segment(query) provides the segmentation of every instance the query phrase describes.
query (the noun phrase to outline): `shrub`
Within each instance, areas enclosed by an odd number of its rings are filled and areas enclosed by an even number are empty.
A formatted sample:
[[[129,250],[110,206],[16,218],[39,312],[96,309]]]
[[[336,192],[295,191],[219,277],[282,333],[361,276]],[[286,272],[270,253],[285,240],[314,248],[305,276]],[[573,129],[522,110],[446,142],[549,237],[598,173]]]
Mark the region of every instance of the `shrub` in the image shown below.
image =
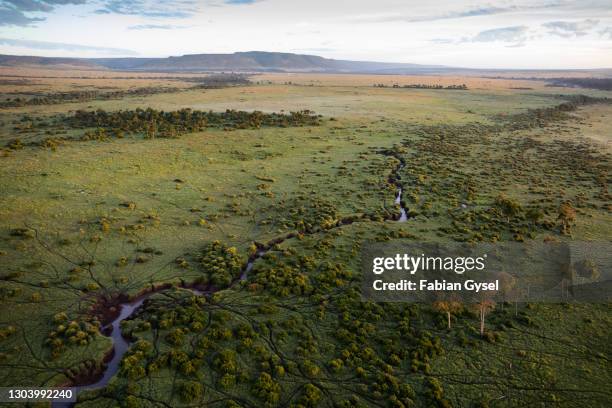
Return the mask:
[[[238,253],[236,247],[230,247],[218,241],[214,241],[204,246],[199,260],[200,264],[207,274],[207,279],[216,286],[223,287],[229,286],[233,280],[239,277],[242,271],[244,260]]]
[[[199,383],[194,381],[184,381],[179,385],[179,389],[180,397],[183,401],[190,403],[199,400],[202,396],[204,392],[203,386]]]
[[[260,374],[260,375],[254,386],[253,393],[266,403],[266,406],[271,406],[275,404],[279,401],[281,389],[280,385],[273,380],[269,373],[264,372]]]

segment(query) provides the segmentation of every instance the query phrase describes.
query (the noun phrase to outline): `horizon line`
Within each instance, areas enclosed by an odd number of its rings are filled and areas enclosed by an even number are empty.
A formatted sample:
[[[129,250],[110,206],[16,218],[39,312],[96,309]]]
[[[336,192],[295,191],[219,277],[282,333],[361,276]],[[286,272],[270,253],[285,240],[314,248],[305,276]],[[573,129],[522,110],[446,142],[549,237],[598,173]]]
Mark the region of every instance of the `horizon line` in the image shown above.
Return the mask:
[[[63,56],[55,56],[31,54],[10,54],[0,51],[0,56],[9,57],[28,57],[52,59],[83,60],[81,61],[102,60],[136,60],[141,59],[160,60],[190,56],[207,55],[229,55],[255,53],[280,54],[304,56],[315,57],[333,61],[343,61],[365,63],[394,64],[401,65],[412,65],[418,67],[427,67],[433,69],[437,68],[442,69],[449,69],[483,71],[603,71],[612,70],[612,66],[608,67],[575,68],[576,67],[550,68],[519,68],[505,67],[501,68],[473,67],[439,64],[434,64],[405,62],[351,59],[349,58],[330,58],[315,54],[294,52],[280,51],[251,50],[247,51],[219,52],[200,52],[177,55],[156,56],[105,56],[85,57]],[[330,71],[312,71],[306,73],[334,73],[357,74],[360,72],[347,72],[328,70]],[[106,69],[119,72],[124,71],[129,72],[138,70],[105,68]],[[402,75],[398,74],[379,72],[368,72],[368,74],[391,75]],[[162,70],[148,71],[144,70],[140,72],[165,72]],[[8,67],[11,65],[0,65],[0,67]],[[291,70],[287,70],[286,73],[291,73]],[[191,70],[185,70],[182,72],[188,72]]]

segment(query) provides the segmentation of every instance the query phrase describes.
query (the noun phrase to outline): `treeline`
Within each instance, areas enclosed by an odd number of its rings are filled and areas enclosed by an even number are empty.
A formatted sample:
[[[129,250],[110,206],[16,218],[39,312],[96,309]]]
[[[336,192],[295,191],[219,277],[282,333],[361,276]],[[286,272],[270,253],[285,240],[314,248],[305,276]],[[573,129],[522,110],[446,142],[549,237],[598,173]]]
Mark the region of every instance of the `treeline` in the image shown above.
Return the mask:
[[[564,95],[563,97],[566,101],[558,105],[546,108],[529,109],[527,112],[513,115],[509,117],[507,116],[498,115],[497,118],[502,120],[504,124],[505,130],[519,130],[545,126],[549,123],[553,121],[566,119],[568,117],[567,113],[577,110],[581,106],[599,103],[611,103],[612,99],[592,97],[584,95],[576,95],[568,96]]]
[[[90,90],[49,93],[44,95],[28,98],[22,97],[8,98],[0,103],[0,108],[21,107],[25,106],[46,105],[77,102],[83,102],[95,100],[109,100],[132,96],[145,96],[162,93],[172,93],[180,91],[180,88],[172,87],[144,87],[127,90],[107,91]]]
[[[175,137],[181,134],[196,132],[209,128],[221,128],[226,130],[241,129],[254,129],[265,127],[311,126],[319,124],[319,116],[308,110],[286,114],[274,113],[265,113],[258,111],[249,112],[232,110],[219,112],[192,110],[188,108],[169,112],[149,108],[145,109],[127,110],[108,112],[100,109],[93,111],[80,110],[75,112],[73,116],[64,117],[64,124],[72,128],[94,128],[98,131],[103,130],[107,133],[112,133],[116,136],[121,137],[125,134],[143,134],[147,137]]]
[[[204,77],[196,77],[187,79],[186,82],[194,82],[198,84],[193,88],[208,89],[214,89],[248,85],[252,83],[249,79],[249,76],[245,74],[239,74],[229,73],[225,74],[214,74]]]
[[[18,138],[8,142],[5,147],[11,150],[18,150],[28,146],[40,146],[54,149],[65,141],[76,140],[107,140],[111,138],[122,138],[129,135],[136,135],[148,138],[172,138],[210,128],[222,129],[227,131],[239,129],[257,129],[261,127],[284,127],[315,126],[319,125],[321,116],[309,110],[286,113],[265,113],[258,111],[251,112],[231,110],[220,112],[191,110],[187,108],[176,111],[161,111],[149,108],[145,109],[138,108],[134,110],[127,110],[108,112],[101,109],[93,111],[80,110],[71,115],[56,115],[53,120],[29,124],[28,131],[43,131],[48,135],[56,135],[35,141],[25,142]],[[69,129],[84,130],[81,136],[67,135]]]
[[[126,97],[133,97],[146,96],[163,93],[174,93],[191,89],[217,89],[235,86],[242,86],[250,84],[249,76],[244,74],[214,74],[204,77],[191,77],[185,78],[177,77],[172,79],[197,84],[189,88],[167,87],[144,87],[132,89],[111,91],[89,90],[74,91],[50,93],[29,97],[20,96],[12,98],[8,98],[0,102],[0,108],[5,108],[29,106],[58,104],[65,103],[83,102],[95,100],[105,100],[120,99]]]
[[[433,85],[429,84],[408,84],[404,85],[394,84],[390,87],[395,88],[400,88],[423,89],[433,89],[456,90],[466,90],[469,88],[465,84],[455,85],[451,85],[445,86],[437,84]],[[388,85],[382,83],[372,85],[375,87],[380,88],[388,88]]]
[[[549,86],[574,87],[587,88],[591,89],[604,90],[608,91],[612,90],[612,78],[554,78],[548,81],[550,82]]]

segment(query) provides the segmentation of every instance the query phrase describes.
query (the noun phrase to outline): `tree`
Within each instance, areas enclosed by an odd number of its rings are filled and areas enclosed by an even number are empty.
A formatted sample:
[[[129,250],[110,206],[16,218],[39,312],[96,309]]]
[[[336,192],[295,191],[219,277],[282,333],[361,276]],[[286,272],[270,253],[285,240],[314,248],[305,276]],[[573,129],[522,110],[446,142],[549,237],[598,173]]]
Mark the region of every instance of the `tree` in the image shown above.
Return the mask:
[[[544,216],[544,214],[541,208],[537,207],[532,207],[527,210],[526,215],[527,219],[531,221],[533,225],[536,225]]]
[[[522,208],[520,204],[516,201],[502,194],[498,195],[495,200],[495,205],[499,208],[503,215],[505,215],[509,224],[510,222],[510,218],[516,216],[522,212]]]
[[[280,394],[281,388],[279,384],[275,382],[269,374],[263,371],[258,379],[255,384],[253,390],[255,395],[256,395],[264,401],[266,406],[271,406],[276,404],[280,398]]]
[[[203,389],[202,384],[194,381],[187,381],[182,383],[179,387],[180,393],[180,397],[186,402],[192,402],[196,400],[200,399],[203,393]]]
[[[485,317],[487,312],[495,307],[495,302],[491,299],[486,299],[486,298],[475,304],[479,312],[480,322],[480,332],[481,336],[484,336],[485,324]]]
[[[576,212],[570,202],[564,202],[559,207],[557,220],[559,220],[561,224],[561,233],[564,235],[570,234],[569,233],[571,225],[576,219]]]
[[[304,395],[300,398],[300,402],[307,407],[316,407],[321,398],[321,392],[319,388],[312,384],[306,384],[303,391]]]
[[[461,310],[462,306],[461,302],[453,297],[446,299],[442,300],[438,300],[433,303],[433,309],[439,312],[445,313],[447,317],[448,329],[451,330],[451,314],[455,313]]]

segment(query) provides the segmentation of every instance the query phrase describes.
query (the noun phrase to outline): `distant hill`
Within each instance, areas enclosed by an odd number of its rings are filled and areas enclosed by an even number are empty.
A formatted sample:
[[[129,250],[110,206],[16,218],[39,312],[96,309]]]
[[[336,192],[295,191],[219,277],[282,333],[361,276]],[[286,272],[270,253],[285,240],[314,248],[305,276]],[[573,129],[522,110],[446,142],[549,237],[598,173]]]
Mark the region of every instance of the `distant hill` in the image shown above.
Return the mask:
[[[51,67],[49,66],[72,66],[86,68],[92,68],[96,66],[89,61],[82,59],[73,58],[51,57],[25,56],[4,55],[0,54],[0,66],[22,66],[26,65]]]
[[[55,65],[60,66],[74,66],[82,68],[158,72],[231,71],[260,72],[327,72],[350,73],[432,73],[446,71],[446,67],[434,65],[423,65],[403,63],[387,63],[328,59],[318,56],[287,53],[252,51],[250,52],[238,52],[231,54],[193,54],[174,57],[160,58],[92,58],[88,59],[0,55],[0,66],[36,65],[50,67]]]
[[[223,70],[244,71],[319,72],[382,72],[392,70],[429,71],[442,69],[442,66],[431,66],[412,64],[353,61],[328,59],[319,56],[284,53],[252,51],[253,52],[239,52],[231,54],[193,54],[176,57],[160,58],[125,58],[91,59],[86,61],[112,69],[122,69],[145,71],[216,71]]]
[[[301,72],[421,75],[445,74],[450,75],[471,75],[523,79],[573,77],[578,76],[611,78],[612,69],[577,69],[557,70],[513,69],[480,69],[460,68],[437,65],[424,65],[405,63],[394,63],[329,59],[318,56],[289,53],[254,51],[226,54],[192,54],[162,58],[72,58],[0,55],[0,66],[17,67],[21,66],[66,69],[79,69],[151,72]]]

